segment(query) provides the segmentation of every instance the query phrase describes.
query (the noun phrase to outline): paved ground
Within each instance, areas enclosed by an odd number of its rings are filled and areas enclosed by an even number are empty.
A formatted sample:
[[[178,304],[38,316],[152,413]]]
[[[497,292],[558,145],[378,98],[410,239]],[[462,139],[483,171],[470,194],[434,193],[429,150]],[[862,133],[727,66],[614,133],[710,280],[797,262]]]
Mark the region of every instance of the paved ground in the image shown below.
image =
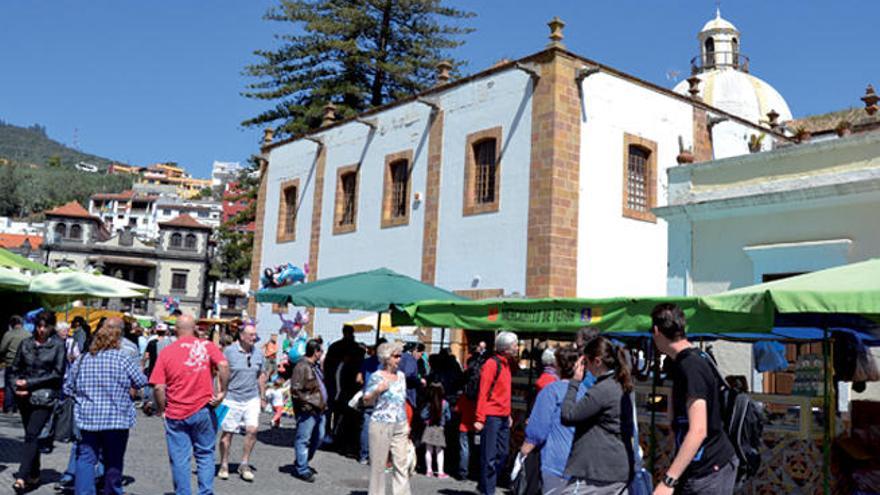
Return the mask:
[[[293,427],[287,417],[279,430],[268,429],[268,418],[264,417],[252,461],[257,477],[252,484],[233,477],[226,481],[215,479],[215,491],[218,495],[252,493],[271,495],[277,494],[366,495],[369,476],[368,467],[334,453],[319,451],[311,465],[319,472],[316,483],[308,484],[293,478],[291,474]],[[131,495],[156,495],[169,494],[173,491],[164,438],[164,430],[161,419],[139,416],[137,425],[132,431],[125,460],[126,492]],[[0,494],[10,493],[14,474],[18,468],[18,454],[23,435],[19,417],[0,414]],[[412,481],[412,494],[470,495],[474,493],[475,483],[431,478],[416,474]],[[68,444],[56,444],[53,454],[43,455],[41,476],[44,484],[31,494],[54,494],[52,485],[66,468],[70,448]],[[233,442],[232,462],[240,455],[241,438],[237,437]],[[238,466],[231,464],[231,471]]]

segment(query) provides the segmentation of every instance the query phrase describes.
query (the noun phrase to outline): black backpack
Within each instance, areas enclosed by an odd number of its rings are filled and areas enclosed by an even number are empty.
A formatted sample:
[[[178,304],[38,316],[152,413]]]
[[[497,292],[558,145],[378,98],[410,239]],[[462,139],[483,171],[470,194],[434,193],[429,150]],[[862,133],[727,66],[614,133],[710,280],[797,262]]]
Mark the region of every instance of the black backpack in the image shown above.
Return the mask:
[[[722,416],[725,430],[734,448],[739,461],[739,466],[737,476],[737,483],[756,475],[761,464],[762,437],[765,421],[764,405],[751,399],[749,395],[731,387],[722,376],[713,358],[703,353],[704,358],[709,362],[719,384],[719,392]]]
[[[468,365],[465,375],[465,382],[462,390],[464,395],[471,400],[477,400],[479,393],[482,366],[489,358],[484,355],[471,359]],[[496,372],[488,392],[487,397],[491,395],[493,389],[500,375],[502,363],[498,357],[494,355],[490,358],[496,361]]]

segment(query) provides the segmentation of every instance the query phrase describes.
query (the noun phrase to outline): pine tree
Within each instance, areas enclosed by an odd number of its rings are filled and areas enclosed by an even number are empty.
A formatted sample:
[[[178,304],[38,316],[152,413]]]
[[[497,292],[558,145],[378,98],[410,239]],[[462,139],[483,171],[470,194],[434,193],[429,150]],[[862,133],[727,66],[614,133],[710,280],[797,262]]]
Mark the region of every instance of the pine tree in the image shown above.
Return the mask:
[[[473,13],[445,6],[442,0],[281,0],[281,4],[269,10],[265,19],[293,25],[294,34],[275,35],[282,45],[276,49],[255,51],[261,62],[246,67],[245,74],[258,78],[243,94],[247,97],[274,102],[275,106],[244,122],[245,126],[277,125],[277,135],[293,135],[317,128],[321,122],[323,106],[330,102],[336,105],[336,114],[344,119],[367,109],[417,93],[433,84],[437,63],[449,59],[448,52],[462,44],[460,37],[473,29],[447,22],[473,17]],[[451,60],[455,72],[462,65],[461,61]]]

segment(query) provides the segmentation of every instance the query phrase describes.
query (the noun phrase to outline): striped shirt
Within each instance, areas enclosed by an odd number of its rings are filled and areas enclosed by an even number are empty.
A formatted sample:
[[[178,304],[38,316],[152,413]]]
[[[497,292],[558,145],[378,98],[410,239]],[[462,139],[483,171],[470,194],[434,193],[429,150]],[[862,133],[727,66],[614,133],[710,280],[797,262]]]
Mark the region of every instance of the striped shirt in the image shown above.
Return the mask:
[[[98,352],[94,355],[86,353],[74,363],[65,380],[64,393],[75,397],[74,417],[77,427],[85,431],[126,430],[135,425],[136,412],[128,390],[132,388],[143,388],[147,383],[147,378],[131,355],[120,349],[113,349]]]

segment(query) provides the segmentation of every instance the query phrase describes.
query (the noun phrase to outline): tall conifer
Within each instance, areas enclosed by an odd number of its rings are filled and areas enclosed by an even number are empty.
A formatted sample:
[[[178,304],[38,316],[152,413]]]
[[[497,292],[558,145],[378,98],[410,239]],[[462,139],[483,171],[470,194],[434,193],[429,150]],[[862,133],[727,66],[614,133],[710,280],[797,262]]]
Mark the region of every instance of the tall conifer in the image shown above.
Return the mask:
[[[474,14],[443,5],[443,0],[281,0],[279,5],[269,10],[264,18],[288,24],[293,34],[277,34],[280,45],[276,49],[255,51],[260,61],[245,68],[245,73],[259,80],[248,86],[244,96],[274,103],[272,107],[242,123],[247,126],[275,126],[279,135],[299,134],[320,126],[323,106],[330,102],[336,104],[336,115],[343,118],[421,91],[433,84],[436,64],[449,57],[449,52],[462,44],[461,36],[473,30],[458,23]],[[461,67],[462,61],[452,60],[454,68]]]

